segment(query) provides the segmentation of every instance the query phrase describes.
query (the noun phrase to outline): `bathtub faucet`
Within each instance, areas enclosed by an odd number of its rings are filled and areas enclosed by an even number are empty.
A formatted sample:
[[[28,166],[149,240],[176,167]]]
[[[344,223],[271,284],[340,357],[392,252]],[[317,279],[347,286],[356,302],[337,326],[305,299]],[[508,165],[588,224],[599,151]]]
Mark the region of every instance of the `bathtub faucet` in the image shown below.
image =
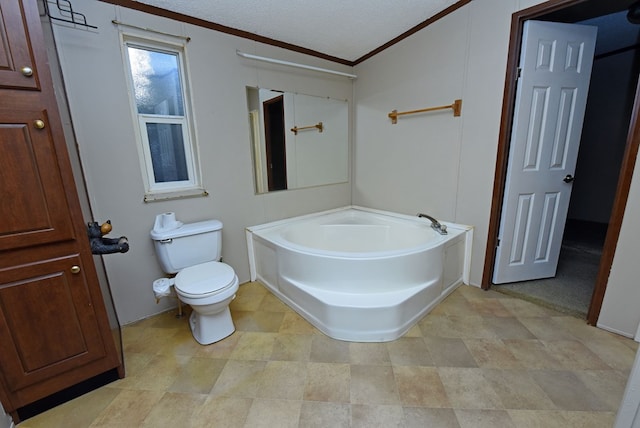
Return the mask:
[[[447,227],[439,222],[434,218],[426,214],[422,213],[418,213],[417,216],[420,218],[426,218],[431,221],[431,227],[439,233],[443,235],[447,234]]]

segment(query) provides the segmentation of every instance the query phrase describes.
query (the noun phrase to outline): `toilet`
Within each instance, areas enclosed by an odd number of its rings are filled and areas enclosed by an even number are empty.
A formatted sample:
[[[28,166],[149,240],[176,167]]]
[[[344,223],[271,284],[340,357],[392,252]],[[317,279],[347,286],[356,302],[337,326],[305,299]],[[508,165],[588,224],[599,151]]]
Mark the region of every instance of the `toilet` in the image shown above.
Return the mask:
[[[209,220],[186,224],[176,220],[175,213],[165,213],[157,215],[154,226],[150,233],[157,256],[164,272],[177,275],[169,280],[181,302],[191,306],[192,310],[189,321],[190,328],[194,337],[198,343],[205,345],[219,341],[232,334],[235,330],[229,307],[239,287],[238,279],[232,267],[221,261],[222,223],[217,220]]]

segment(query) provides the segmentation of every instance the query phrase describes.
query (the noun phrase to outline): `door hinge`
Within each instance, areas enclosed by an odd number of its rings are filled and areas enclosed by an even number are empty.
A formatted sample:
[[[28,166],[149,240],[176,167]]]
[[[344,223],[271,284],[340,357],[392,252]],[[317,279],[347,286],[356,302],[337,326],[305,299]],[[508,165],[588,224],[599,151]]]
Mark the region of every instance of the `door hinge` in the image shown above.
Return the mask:
[[[517,71],[516,79],[520,79],[522,74],[522,69],[523,68],[519,67],[518,66]]]
[[[497,238],[496,243],[496,248],[500,246],[500,238]]]

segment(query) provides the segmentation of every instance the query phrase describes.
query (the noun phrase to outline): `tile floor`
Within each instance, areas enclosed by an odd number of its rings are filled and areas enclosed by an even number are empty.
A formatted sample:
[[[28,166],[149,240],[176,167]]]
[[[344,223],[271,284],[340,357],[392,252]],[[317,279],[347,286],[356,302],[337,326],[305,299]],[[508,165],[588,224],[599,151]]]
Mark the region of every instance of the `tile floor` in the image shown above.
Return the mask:
[[[259,283],[243,284],[230,308],[238,331],[222,341],[205,347],[196,343],[188,330],[186,318],[177,320],[172,311],[123,327],[126,377],[18,424],[18,428],[131,427],[465,427],[481,428],[526,427],[608,427],[613,424],[638,343],[586,325],[584,321],[499,293],[463,285],[400,339],[386,343],[355,343],[336,341],[325,336],[274,297]]]

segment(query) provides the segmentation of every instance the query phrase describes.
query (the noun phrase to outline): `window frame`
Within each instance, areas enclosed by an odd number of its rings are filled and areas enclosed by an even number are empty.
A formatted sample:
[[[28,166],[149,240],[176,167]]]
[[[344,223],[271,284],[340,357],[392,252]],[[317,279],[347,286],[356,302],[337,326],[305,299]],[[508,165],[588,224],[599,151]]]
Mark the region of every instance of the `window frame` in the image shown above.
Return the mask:
[[[195,122],[193,118],[191,90],[189,85],[186,48],[186,42],[181,43],[122,32],[120,34],[123,59],[123,69],[126,76],[128,96],[136,138],[142,176],[145,188],[144,202],[159,200],[197,196],[208,196],[201,183],[198,148],[195,135]],[[129,47],[156,52],[176,55],[183,108],[183,116],[175,115],[140,113],[138,112],[133,81],[133,76],[129,54]],[[183,147],[188,176],[188,180],[161,182],[156,182],[147,127],[150,124],[177,124],[182,126]]]

